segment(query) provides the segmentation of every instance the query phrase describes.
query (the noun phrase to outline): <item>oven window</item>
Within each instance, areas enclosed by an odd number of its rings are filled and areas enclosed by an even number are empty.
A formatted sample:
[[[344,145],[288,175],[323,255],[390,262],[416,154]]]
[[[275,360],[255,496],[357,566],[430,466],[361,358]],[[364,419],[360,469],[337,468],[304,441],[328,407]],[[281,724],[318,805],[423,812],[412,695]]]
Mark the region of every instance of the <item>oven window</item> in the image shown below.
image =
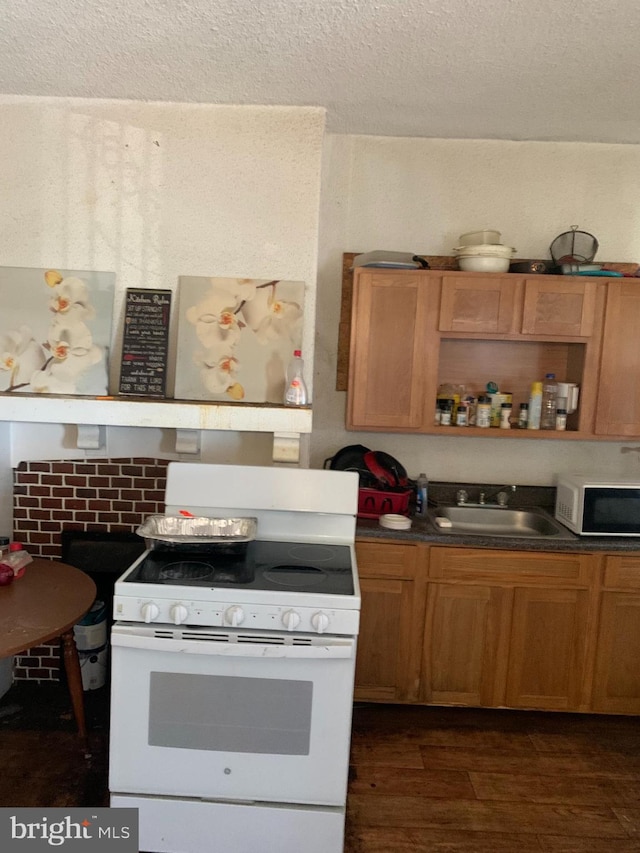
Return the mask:
[[[150,702],[148,744],[154,746],[226,752],[292,755],[309,755],[313,682],[307,681],[178,673],[150,672]]]

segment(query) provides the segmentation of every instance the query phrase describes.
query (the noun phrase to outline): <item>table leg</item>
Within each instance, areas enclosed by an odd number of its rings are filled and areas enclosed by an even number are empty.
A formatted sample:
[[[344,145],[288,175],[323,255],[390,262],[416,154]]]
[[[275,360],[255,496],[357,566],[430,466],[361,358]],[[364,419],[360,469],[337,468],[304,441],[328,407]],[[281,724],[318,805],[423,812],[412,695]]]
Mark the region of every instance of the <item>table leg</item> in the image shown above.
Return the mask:
[[[84,708],[84,699],[79,658],[74,636],[73,629],[62,635],[64,663],[71,700],[79,734],[86,753],[88,752],[88,740]]]

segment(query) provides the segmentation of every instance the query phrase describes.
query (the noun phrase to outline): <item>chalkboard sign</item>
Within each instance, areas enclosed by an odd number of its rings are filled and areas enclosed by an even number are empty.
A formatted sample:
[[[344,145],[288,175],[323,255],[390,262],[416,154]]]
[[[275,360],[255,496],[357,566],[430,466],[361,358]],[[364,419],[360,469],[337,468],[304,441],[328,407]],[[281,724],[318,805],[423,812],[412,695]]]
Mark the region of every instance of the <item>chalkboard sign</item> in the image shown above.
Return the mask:
[[[172,294],[170,290],[142,289],[126,289],[125,314],[119,392],[124,395],[164,397],[166,390],[166,375],[170,310]]]

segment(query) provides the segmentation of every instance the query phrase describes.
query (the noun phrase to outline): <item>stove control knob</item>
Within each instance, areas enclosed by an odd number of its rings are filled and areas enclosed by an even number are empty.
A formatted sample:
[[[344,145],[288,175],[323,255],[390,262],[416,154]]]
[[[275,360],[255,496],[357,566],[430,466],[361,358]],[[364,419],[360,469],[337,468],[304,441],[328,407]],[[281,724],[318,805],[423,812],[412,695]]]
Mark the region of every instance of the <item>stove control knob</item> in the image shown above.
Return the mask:
[[[188,615],[188,611],[186,607],[182,604],[177,604],[171,605],[170,612],[170,617],[172,621],[175,625],[179,625],[184,623],[187,619]]]
[[[330,620],[326,613],[319,611],[312,615],[311,620],[311,624],[314,629],[317,633],[321,634],[325,632],[329,625]]]
[[[289,631],[293,631],[300,624],[301,620],[300,615],[295,610],[289,609],[282,614],[282,621],[285,627]]]
[[[159,609],[155,603],[151,602],[147,602],[141,606],[141,614],[143,619],[145,623],[149,623],[153,621],[158,618],[159,613]]]
[[[225,610],[225,620],[231,627],[237,627],[243,623],[245,616],[243,609],[238,605],[233,605]]]

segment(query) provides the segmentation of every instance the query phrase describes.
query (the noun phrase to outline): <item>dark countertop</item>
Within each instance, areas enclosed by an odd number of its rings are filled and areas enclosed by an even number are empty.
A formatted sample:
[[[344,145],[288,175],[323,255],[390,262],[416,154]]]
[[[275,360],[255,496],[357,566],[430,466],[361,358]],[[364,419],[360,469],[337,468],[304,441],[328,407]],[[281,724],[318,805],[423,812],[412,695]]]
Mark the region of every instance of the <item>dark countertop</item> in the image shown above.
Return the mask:
[[[552,538],[501,537],[444,533],[436,531],[427,519],[413,518],[411,530],[391,530],[380,526],[377,520],[369,519],[358,519],[356,530],[356,537],[361,538],[398,541],[460,547],[488,548],[506,550],[522,550],[546,552],[640,552],[640,538],[632,537],[609,537],[575,536],[566,539],[556,540]]]
[[[550,537],[541,538],[511,537],[444,533],[433,526],[428,519],[412,517],[411,530],[391,530],[380,526],[377,519],[357,519],[356,536],[360,538],[380,539],[450,546],[550,552],[640,552],[640,537],[577,536],[569,532],[569,538],[557,539]],[[460,488],[467,490],[471,500],[475,500],[482,489],[489,497],[502,487],[492,484],[430,482],[429,487],[429,504],[455,504],[455,495]],[[517,485],[514,494],[510,495],[509,506],[516,508],[539,507],[553,516],[555,503],[555,488],[523,485]]]

